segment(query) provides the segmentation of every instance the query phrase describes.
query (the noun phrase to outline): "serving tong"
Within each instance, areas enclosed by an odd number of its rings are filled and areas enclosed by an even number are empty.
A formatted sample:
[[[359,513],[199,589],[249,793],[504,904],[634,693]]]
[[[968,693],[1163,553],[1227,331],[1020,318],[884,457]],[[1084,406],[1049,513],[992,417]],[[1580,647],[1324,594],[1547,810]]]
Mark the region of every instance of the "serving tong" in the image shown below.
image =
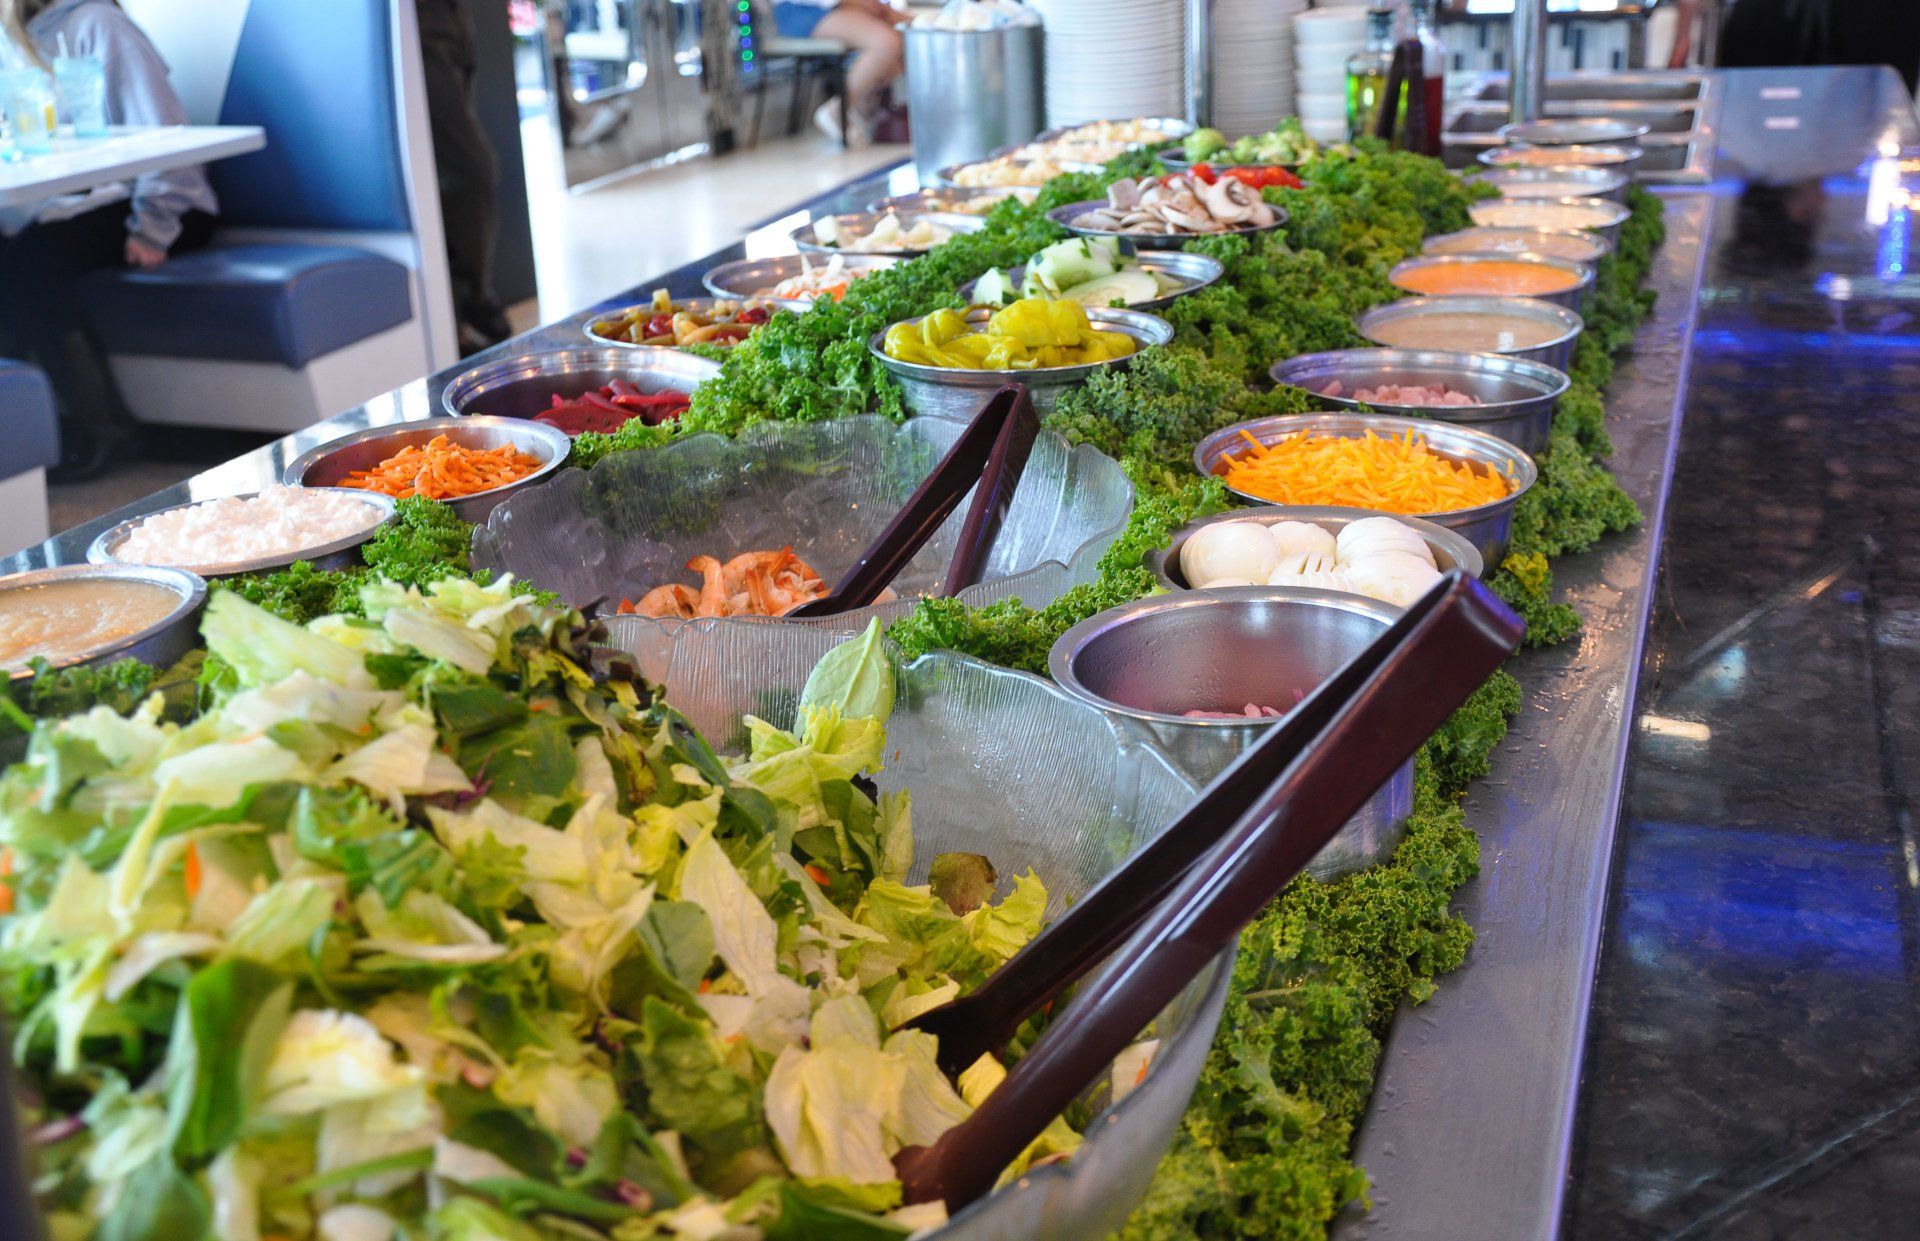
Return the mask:
[[[1026,386],[1015,382],[998,390],[906,503],[829,593],[784,613],[788,617],[815,617],[835,615],[870,605],[947,520],[971,488],[975,493],[941,592],[950,596],[979,581],[1040,431],[1039,422]]]
[[[1020,1024],[1117,947],[1108,961],[974,1112],[931,1145],[903,1148],[893,1159],[907,1202],[942,1200],[955,1212],[990,1190],[1001,1172],[1214,959],[1519,644],[1524,623],[1487,589],[1455,569],[1216,778],[1185,813],[1012,958],[977,990],[905,1023],[938,1036],[940,1064],[952,1074],[1002,1046]]]

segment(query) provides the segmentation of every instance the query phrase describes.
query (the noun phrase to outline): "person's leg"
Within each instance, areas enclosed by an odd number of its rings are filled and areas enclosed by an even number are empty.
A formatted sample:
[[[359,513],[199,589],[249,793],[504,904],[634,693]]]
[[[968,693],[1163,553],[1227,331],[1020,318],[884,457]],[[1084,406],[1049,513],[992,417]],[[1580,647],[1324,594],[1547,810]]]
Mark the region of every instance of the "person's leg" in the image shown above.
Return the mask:
[[[862,122],[884,101],[883,92],[900,74],[904,66],[904,45],[901,33],[893,24],[863,10],[843,5],[830,10],[814,29],[818,37],[834,39],[847,44],[856,53],[846,76],[846,95],[852,111]]]
[[[423,43],[423,67],[451,281],[457,313],[462,323],[493,343],[504,331],[504,320],[491,286],[491,270],[497,225],[498,159],[474,111],[472,68],[463,62],[459,49],[440,39]]]

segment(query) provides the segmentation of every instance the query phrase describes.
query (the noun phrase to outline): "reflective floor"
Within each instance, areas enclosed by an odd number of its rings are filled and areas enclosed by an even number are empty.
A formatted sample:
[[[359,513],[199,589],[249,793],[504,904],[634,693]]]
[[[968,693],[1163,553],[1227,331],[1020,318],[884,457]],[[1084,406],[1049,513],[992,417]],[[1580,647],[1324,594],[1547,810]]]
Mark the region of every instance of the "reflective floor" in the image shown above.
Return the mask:
[[[1735,178],[1719,189],[1665,546],[1661,592],[1649,645],[1591,1038],[1568,1231],[1573,1238],[1888,1238],[1920,1235],[1920,920],[1909,796],[1920,737],[1920,282],[1905,274],[1913,239],[1897,160],[1870,160],[1882,142],[1914,143],[1913,108],[1894,80],[1859,77],[1852,89],[1775,110],[1821,124],[1727,135]]]

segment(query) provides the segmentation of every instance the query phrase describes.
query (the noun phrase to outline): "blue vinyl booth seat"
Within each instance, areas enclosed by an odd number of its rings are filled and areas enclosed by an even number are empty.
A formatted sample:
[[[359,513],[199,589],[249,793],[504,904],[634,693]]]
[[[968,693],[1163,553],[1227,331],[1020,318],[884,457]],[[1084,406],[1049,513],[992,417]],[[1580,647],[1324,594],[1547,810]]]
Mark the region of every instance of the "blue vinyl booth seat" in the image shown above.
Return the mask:
[[[46,538],[49,528],[43,471],[59,461],[60,446],[56,409],[51,388],[44,374],[29,364],[0,358],[0,555],[7,555]]]
[[[98,272],[87,278],[88,317],[97,339],[114,355],[154,355],[278,363],[294,369],[410,320],[409,272],[402,264],[367,251],[344,246],[259,244],[210,249],[185,255],[153,268]]]

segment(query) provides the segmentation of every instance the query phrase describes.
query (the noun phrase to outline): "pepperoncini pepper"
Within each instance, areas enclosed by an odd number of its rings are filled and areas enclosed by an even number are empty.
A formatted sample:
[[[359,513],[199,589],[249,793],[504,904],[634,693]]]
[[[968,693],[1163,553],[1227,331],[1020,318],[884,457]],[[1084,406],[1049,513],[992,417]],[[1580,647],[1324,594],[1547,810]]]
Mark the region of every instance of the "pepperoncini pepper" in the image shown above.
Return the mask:
[[[962,313],[943,308],[914,323],[898,323],[888,330],[883,342],[884,353],[895,360],[934,367],[977,370],[1023,370],[1072,366],[1123,358],[1137,351],[1136,341],[1125,333],[1097,330],[1079,303],[1034,298],[1018,300],[991,315],[983,330],[973,331]]]

